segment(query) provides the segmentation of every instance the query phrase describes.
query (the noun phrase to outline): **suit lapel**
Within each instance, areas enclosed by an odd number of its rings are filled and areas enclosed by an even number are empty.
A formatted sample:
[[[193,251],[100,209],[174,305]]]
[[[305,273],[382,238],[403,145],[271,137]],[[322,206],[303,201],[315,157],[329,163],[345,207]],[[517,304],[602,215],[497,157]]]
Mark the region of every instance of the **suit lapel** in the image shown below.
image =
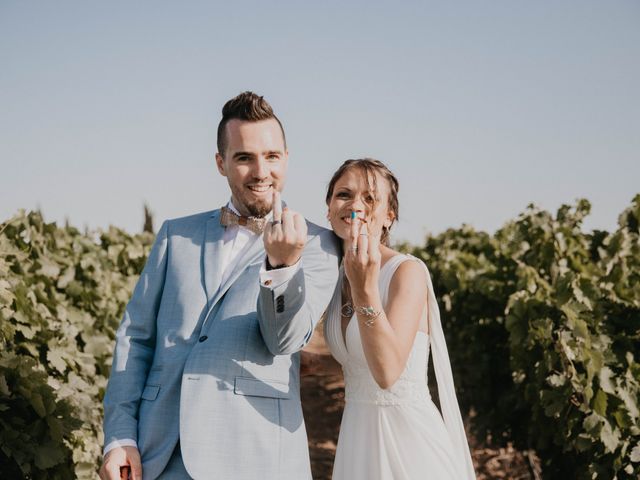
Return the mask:
[[[225,228],[219,224],[220,211],[216,210],[211,216],[206,223],[205,238],[203,249],[203,273],[207,297],[209,304],[219,288],[222,277],[221,260],[223,245],[223,239]]]
[[[262,236],[261,235],[253,239],[251,245],[240,255],[242,255],[236,264],[233,270],[227,278],[225,282],[220,287],[214,298],[212,303],[215,304],[219,299],[238,278],[244,271],[248,265],[258,260],[262,256],[264,255],[264,246]],[[258,277],[254,281],[259,282]]]

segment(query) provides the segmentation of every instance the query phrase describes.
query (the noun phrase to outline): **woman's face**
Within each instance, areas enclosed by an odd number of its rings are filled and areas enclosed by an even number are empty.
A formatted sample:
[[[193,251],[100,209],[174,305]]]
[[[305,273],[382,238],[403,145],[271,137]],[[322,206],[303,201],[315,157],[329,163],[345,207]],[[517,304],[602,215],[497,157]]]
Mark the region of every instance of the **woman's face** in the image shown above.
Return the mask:
[[[333,230],[337,236],[344,240],[350,237],[351,227],[351,212],[355,211],[358,219],[367,223],[369,235],[380,238],[383,226],[390,227],[394,216],[388,209],[389,187],[388,182],[376,172],[376,191],[372,191],[366,176],[366,172],[357,168],[350,168],[345,171],[335,184],[333,192],[328,205],[328,218]]]

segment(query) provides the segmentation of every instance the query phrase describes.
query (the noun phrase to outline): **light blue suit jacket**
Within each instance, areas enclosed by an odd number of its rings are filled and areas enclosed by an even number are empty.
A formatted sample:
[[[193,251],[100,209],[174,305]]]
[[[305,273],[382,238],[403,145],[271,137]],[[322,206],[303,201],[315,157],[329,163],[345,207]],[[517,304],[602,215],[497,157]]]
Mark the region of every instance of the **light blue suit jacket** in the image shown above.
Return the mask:
[[[299,384],[299,351],[309,341],[314,327],[330,300],[338,275],[338,243],[332,232],[308,222],[308,238],[297,273],[288,281],[274,288],[260,285],[259,272],[265,256],[262,238],[258,238],[245,252],[224,284],[219,266],[224,229],[219,222],[219,210],[164,222],[160,230],[117,333],[112,369],[104,401],[104,422],[105,444],[127,438],[136,440],[142,457],[144,479],[155,479],[165,467],[179,438],[184,465],[194,479],[212,478],[278,480],[311,478],[307,441],[300,401]]]

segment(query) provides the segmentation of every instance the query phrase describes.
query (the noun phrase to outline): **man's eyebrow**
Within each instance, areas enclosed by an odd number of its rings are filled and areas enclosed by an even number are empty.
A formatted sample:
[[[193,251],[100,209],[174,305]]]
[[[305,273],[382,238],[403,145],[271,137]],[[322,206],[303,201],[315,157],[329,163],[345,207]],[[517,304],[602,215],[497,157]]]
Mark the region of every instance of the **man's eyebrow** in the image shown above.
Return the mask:
[[[266,156],[271,155],[282,155],[283,153],[282,151],[278,150],[270,150],[262,153]]]
[[[242,151],[239,151],[235,153],[234,154],[232,158],[235,158],[240,156],[244,156],[255,157],[254,153]]]

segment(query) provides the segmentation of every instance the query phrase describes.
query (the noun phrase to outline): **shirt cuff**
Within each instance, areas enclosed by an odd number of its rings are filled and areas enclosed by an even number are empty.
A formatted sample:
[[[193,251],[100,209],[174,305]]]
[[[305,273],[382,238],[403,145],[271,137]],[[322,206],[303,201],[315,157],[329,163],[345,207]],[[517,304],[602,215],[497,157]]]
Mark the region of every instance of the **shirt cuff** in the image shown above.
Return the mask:
[[[274,289],[290,280],[300,268],[300,259],[294,265],[277,269],[267,270],[266,267],[266,257],[260,271],[260,281],[261,285]]]
[[[111,450],[118,447],[132,446],[137,448],[137,442],[132,439],[123,439],[119,440],[115,440],[111,442],[104,447],[103,454],[103,458]]]

